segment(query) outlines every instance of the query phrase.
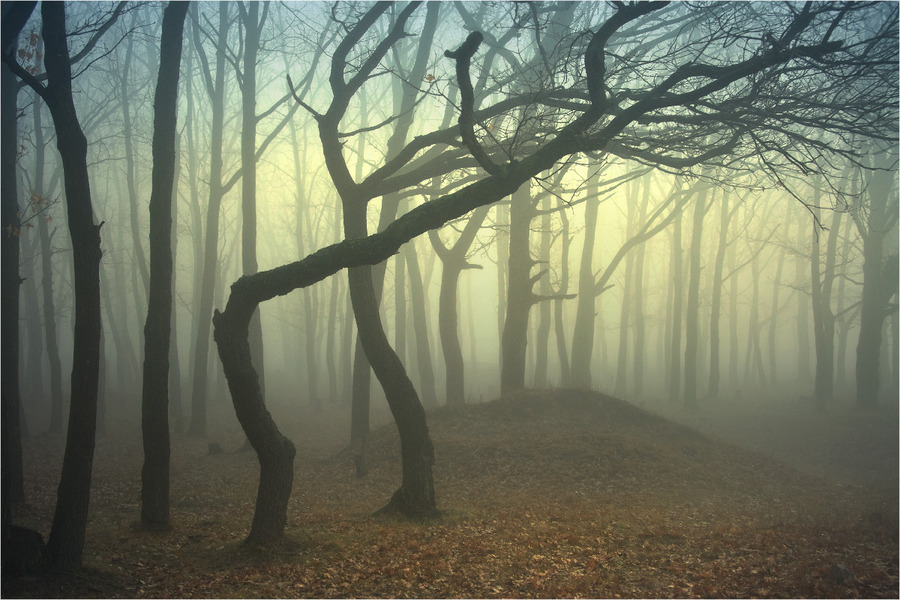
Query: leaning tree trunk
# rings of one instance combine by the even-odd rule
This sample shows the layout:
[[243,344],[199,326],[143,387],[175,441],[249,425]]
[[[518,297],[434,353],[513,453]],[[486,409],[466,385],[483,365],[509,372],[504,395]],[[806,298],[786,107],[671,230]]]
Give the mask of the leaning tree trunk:
[[150,262],[148,311],[144,330],[145,346],[142,392],[142,422],[144,461],[142,472],[141,521],[144,526],[155,528],[167,528],[169,524],[169,473],[170,451],[168,408],[169,353],[171,328],[173,259],[172,252],[172,204],[175,169],[175,144],[177,113],[177,94],[184,25],[188,2],[170,2],[164,11],[160,47],[160,68],[154,105],[153,164],[150,203]]
[[215,328],[214,336],[237,416],[249,442],[256,452],[260,466],[260,476],[255,510],[250,532],[244,543],[259,545],[269,544],[282,538],[286,522],[287,506],[293,484],[293,460],[296,452],[293,443],[281,434],[266,407],[258,377],[252,363],[249,339],[249,327],[252,314],[257,310],[258,302],[236,296],[234,291],[239,285],[235,284],[225,312],[216,311],[213,320]]

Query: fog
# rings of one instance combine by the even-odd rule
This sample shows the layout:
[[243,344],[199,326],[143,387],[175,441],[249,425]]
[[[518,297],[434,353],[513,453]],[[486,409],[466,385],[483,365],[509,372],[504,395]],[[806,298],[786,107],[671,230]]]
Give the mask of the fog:
[[[172,206],[172,299],[167,401],[163,405],[174,445],[197,442],[236,451],[246,435],[257,452],[266,446],[240,414],[242,397],[263,399],[262,409],[298,445],[297,428],[321,425],[327,450],[365,476],[368,438],[397,421],[403,439],[404,416],[483,404],[531,390],[579,389],[600,392],[816,475],[852,481],[856,463],[812,459],[821,446],[791,446],[789,430],[768,437],[774,423],[792,422],[813,441],[829,416],[848,422],[846,436],[860,435],[861,422],[896,426],[900,354],[898,319],[898,230],[896,5],[878,4],[842,14],[826,2],[805,22],[795,4],[672,5],[629,16],[609,31],[598,28],[631,10],[604,3],[433,3],[372,8],[368,3],[194,3],[187,9],[178,83]],[[100,231],[101,338],[96,423],[107,442],[140,435],[151,268],[150,190],[154,187],[154,101],[160,69],[161,3],[115,4],[67,3],[66,24],[73,60],[72,98],[86,142],[91,207]],[[41,10],[35,9],[18,36],[15,180],[19,222],[13,225],[19,248],[18,395],[26,448],[26,482],[35,435],[63,444],[77,367],[74,263],[63,164],[45,91]],[[223,348],[239,348],[214,313],[230,316],[241,308],[232,285],[243,277],[257,287],[261,337],[250,319],[248,348],[259,389],[225,376]],[[352,299],[346,266],[364,262],[373,263],[371,280],[388,349],[372,334],[375,373],[367,379],[354,315],[368,300]],[[334,246],[333,274],[271,283],[282,264],[305,268],[314,252]],[[864,477],[866,483],[896,481],[896,440],[888,430],[871,452],[888,457]],[[381,256],[380,240],[399,246],[386,261],[357,259],[342,240],[367,236],[363,252]],[[447,208],[419,230],[418,211],[456,194],[469,209]],[[600,38],[603,31],[599,77],[585,58]],[[469,59],[460,58],[478,30],[484,31]],[[475,183],[489,179],[510,190],[502,193]],[[462,67],[469,87],[459,92]],[[406,448],[402,489],[408,486]]]

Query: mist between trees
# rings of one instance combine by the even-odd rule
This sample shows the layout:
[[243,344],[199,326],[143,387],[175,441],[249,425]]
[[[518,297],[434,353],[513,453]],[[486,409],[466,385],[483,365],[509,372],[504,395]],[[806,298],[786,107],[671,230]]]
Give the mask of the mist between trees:
[[[57,564],[80,563],[94,438],[121,418],[143,422],[146,454],[142,519],[149,526],[168,525],[168,433],[211,438],[238,418],[263,467],[250,540],[265,544],[283,533],[295,449],[276,424],[298,404],[347,414],[357,475],[365,476],[369,422],[396,421],[402,441],[402,485],[383,509],[412,516],[436,512],[426,414],[430,408],[489,400],[525,387],[590,387],[642,405],[702,410],[724,403],[785,402],[822,410],[851,403],[869,409],[896,402],[900,340],[897,311],[897,5],[893,3],[373,3],[193,3],[178,17],[162,18],[164,5],[88,3],[3,6],[3,401],[4,537],[11,502],[22,498],[18,428],[62,434],[71,398],[66,466],[80,464],[80,481],[62,485],[50,546]],[[66,31],[68,46],[49,37]]]

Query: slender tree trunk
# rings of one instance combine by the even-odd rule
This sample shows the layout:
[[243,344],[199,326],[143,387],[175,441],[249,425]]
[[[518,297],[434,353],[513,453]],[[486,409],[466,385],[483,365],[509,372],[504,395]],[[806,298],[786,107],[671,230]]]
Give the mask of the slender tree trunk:
[[[24,340],[20,335],[20,356],[25,358],[20,377],[25,386],[20,392],[21,404],[21,432],[24,440],[29,437],[28,412],[25,408],[35,409],[44,402],[43,383],[43,340],[36,282],[37,262],[37,248],[39,241],[36,236],[29,236],[31,241],[29,254],[32,258],[20,266],[20,275],[23,280],[23,287],[25,306],[20,319],[25,328]],[[28,269],[25,273],[21,272],[23,266]]]
[[[808,283],[808,270],[803,256],[797,255],[795,262],[795,284],[798,288],[797,296],[798,375],[797,380],[800,390],[806,390],[811,379],[810,360],[809,318],[810,314],[810,296],[805,292],[805,288]],[[801,248],[807,243],[804,229],[801,225],[798,229],[798,242]]]
[[[646,243],[640,243],[636,250],[634,260],[633,293],[634,326],[633,371],[634,388],[633,397],[639,401],[643,401],[644,387],[644,370],[646,333],[644,311],[644,291],[643,286]],[[643,191],[639,216],[639,222],[643,222],[647,214],[651,187],[650,177],[644,177],[643,182]]]
[[[129,203],[129,212],[132,242],[135,254],[134,259],[138,267],[143,293],[135,296],[135,304],[138,314],[143,314],[149,286],[149,275],[146,257],[143,246],[139,220],[138,196],[136,182],[135,153],[133,139],[131,109],[131,99],[132,91],[129,86],[130,81],[129,77],[130,69],[135,61],[133,47],[135,36],[130,35],[125,38],[125,57],[122,63],[119,84],[119,96],[122,109],[123,123],[123,138],[125,154],[127,195]],[[131,23],[132,29],[136,27],[138,13],[133,13]]]
[[[769,325],[768,338],[770,381],[773,388],[777,389],[778,385],[778,370],[779,354],[776,340],[778,331],[780,304],[779,298],[782,285],[782,276],[787,253],[783,247],[779,252],[772,294],[772,308]],[[786,204],[785,209],[790,210],[791,206]]]
[[[197,315],[198,323],[192,390],[192,410],[188,435],[204,437],[207,433],[207,399],[209,352],[212,307],[216,281],[220,209],[223,196],[222,181],[223,162],[222,158],[224,117],[225,52],[227,44],[228,22],[228,3],[219,4],[219,23],[214,84],[208,89],[212,113],[210,148],[211,154],[206,229],[204,237],[204,248],[199,306]],[[198,20],[194,19],[195,48],[200,49],[201,43],[197,24]]]
[[81,565],[87,519],[96,426],[101,328],[99,272],[100,258],[100,225],[95,225],[94,220],[87,164],[87,143],[76,114],[71,89],[72,76],[68,54],[64,5],[56,3],[41,4],[43,36],[46,46],[45,65],[48,77],[43,95],[52,115],[57,135],[57,144],[63,164],[69,228],[73,247],[75,297],[75,323],[70,407],[68,432],[55,513],[48,545],[52,565],[62,568]]
[[592,263],[595,241],[599,208],[598,185],[596,178],[592,176],[587,184],[584,217],[585,223],[584,239],[579,267],[578,297],[572,343],[571,382],[577,388],[590,389],[592,384],[591,377],[591,362],[594,339],[596,308],[596,287]]
[[172,209],[172,261],[173,265],[172,276],[172,288],[173,298],[170,321],[171,328],[169,350],[169,394],[174,432],[181,434],[184,430],[185,422],[181,388],[182,382],[178,347],[177,322],[177,304],[173,301],[176,294],[176,270],[174,266],[177,262],[178,220],[178,184],[180,177],[181,154],[180,149],[180,135],[176,130],[175,139],[175,162],[171,205]]
[[[836,352],[836,361],[835,386],[841,393],[845,392],[847,371],[846,364],[846,352],[850,328],[854,320],[854,311],[845,307],[845,292],[847,277],[847,265],[849,264],[852,245],[850,235],[853,219],[845,219],[843,227],[843,239],[840,264],[840,274],[838,278],[837,301],[837,316],[839,320],[837,324],[838,341]],[[857,186],[855,178],[852,183],[851,196],[855,197],[857,193]]]
[[413,318],[415,337],[416,358],[423,403],[427,406],[432,407],[437,406],[435,378],[431,356],[431,348],[427,318],[427,305],[423,282],[414,241],[405,245],[402,251],[406,253],[405,260],[409,274],[410,286],[410,296]]
[[[335,352],[337,329],[337,315],[340,298],[338,278],[331,278],[330,283],[330,292],[328,312],[328,326],[326,332],[326,344],[325,355],[329,386],[329,396],[333,404],[340,395],[337,382],[337,368]],[[336,210],[333,223],[332,240],[336,241],[340,239],[340,220]]]
[[[268,3],[248,2],[245,9],[242,3],[238,4],[245,32],[244,41],[243,69],[241,81],[242,108],[241,135],[241,210],[242,214],[241,229],[241,261],[243,274],[252,275],[258,271],[257,249],[256,168],[256,69],[262,28],[268,12]],[[260,309],[251,318],[250,337],[251,350],[263,394],[265,394],[264,343],[263,345]],[[262,22],[259,15],[260,5],[264,6]]]
[[[500,202],[495,205],[495,221],[497,229],[496,241],[497,251],[497,285],[498,307],[497,313],[498,323],[498,337],[502,340],[503,331],[506,318],[506,312],[508,285],[509,248],[509,216],[510,208],[508,203]],[[499,362],[502,366],[502,345],[501,343]]]
[[682,274],[683,270],[682,229],[682,219],[680,214],[674,222],[673,235],[673,245],[670,263],[670,274],[673,284],[672,327],[669,378],[669,392],[671,401],[677,402],[681,394],[681,373],[683,301],[683,281]]
[[701,190],[695,202],[691,240],[688,290],[685,323],[684,396],[684,405],[691,410],[697,406],[698,391],[697,387],[698,369],[699,364],[697,359],[699,340],[699,297],[701,266],[701,258],[703,219],[706,212],[706,198],[708,191],[708,187],[702,184]]
[[160,68],[154,104],[153,161],[150,203],[150,280],[147,318],[144,330],[145,348],[142,394],[142,422],[144,461],[142,472],[141,521],[144,526],[152,528],[169,528],[169,477],[170,447],[168,409],[169,357],[171,337],[173,270],[172,236],[172,205],[175,176],[175,150],[177,111],[177,94],[181,57],[183,26],[188,6],[187,2],[170,2],[164,11],[160,47]]
[[738,331],[738,314],[739,274],[736,270],[737,266],[737,251],[735,245],[732,243],[730,252],[728,253],[730,273],[729,300],[729,384],[733,390],[737,388],[738,384],[738,380],[737,369],[739,360]]
[[723,272],[725,255],[728,243],[728,226],[730,218],[729,205],[729,194],[722,194],[720,205],[720,215],[719,232],[711,286],[712,286],[710,306],[710,344],[709,379],[707,396],[715,401],[719,396],[720,374],[720,336],[721,300],[723,284]]
[[488,207],[477,209],[468,220],[461,234],[451,248],[445,248],[435,229],[429,232],[431,243],[442,263],[442,276],[439,300],[439,327],[440,339],[446,367],[446,404],[453,406],[462,406],[465,402],[465,383],[464,364],[459,336],[458,313],[458,292],[459,280],[462,270],[469,266],[466,261],[466,255],[487,215]]
[[[544,388],[548,386],[548,349],[551,324],[551,303],[545,300],[539,303],[538,316],[539,320],[536,333],[535,346],[536,350],[534,384],[535,388]],[[545,197],[543,204],[544,211],[541,217],[541,225],[539,255],[539,260],[544,264],[549,265],[550,261],[551,229],[550,201],[549,197]],[[548,274],[541,278],[539,286],[540,295],[547,298],[550,294],[550,279]]]
[[567,387],[571,386],[571,371],[565,335],[565,327],[563,315],[563,297],[568,293],[569,279],[569,253],[571,241],[569,220],[567,211],[562,205],[562,200],[559,200],[562,225],[561,263],[558,289],[555,293],[556,297],[553,302],[554,314],[554,328],[560,371],[560,387]]
[[534,211],[529,182],[520,187],[513,195],[510,208],[509,263],[509,277],[506,318],[502,336],[501,395],[525,388],[525,375],[528,320],[530,310],[535,301],[535,296],[532,290],[533,282],[529,272],[534,263],[531,257],[529,239],[530,225]]
[[[631,318],[633,273],[634,255],[630,253],[626,259],[622,288],[622,301],[620,306],[619,333],[617,356],[615,395],[620,398],[625,398],[628,392],[627,385],[627,378],[628,336]],[[629,202],[628,229],[629,235],[633,229],[634,219],[633,210]]]
[[856,360],[856,378],[857,406],[864,409],[877,407],[880,382],[879,364],[881,359],[882,329],[886,311],[886,303],[895,290],[885,289],[883,278],[885,264],[884,253],[884,239],[887,234],[888,211],[887,207],[892,185],[895,185],[893,171],[876,171],[871,174],[867,192],[869,199],[869,212],[863,242],[863,284],[860,317],[860,329]]
[[395,303],[395,312],[394,345],[399,359],[405,363],[406,359],[406,339],[407,335],[406,330],[407,317],[406,310],[406,288],[405,284],[406,278],[405,255],[401,252],[394,258],[394,279],[393,284]]
[[750,303],[750,313],[748,325],[748,338],[745,365],[745,384],[751,384],[755,373],[758,383],[765,388],[766,378],[761,351],[759,313],[759,263],[758,254],[751,260],[752,280],[752,293]]

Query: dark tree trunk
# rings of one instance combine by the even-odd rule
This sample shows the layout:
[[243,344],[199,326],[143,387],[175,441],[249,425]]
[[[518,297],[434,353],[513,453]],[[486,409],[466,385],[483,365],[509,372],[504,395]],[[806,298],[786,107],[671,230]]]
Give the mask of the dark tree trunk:
[[513,194],[510,209],[509,262],[506,318],[501,342],[502,346],[501,379],[500,385],[501,395],[525,388],[526,345],[529,313],[536,297],[532,290],[534,282],[530,274],[534,262],[530,254],[530,225],[534,212],[534,207],[530,192],[530,184],[525,184]]
[[[240,149],[241,155],[241,210],[242,214],[241,229],[241,256],[242,272],[247,275],[256,273],[258,269],[257,250],[257,230],[256,185],[257,181],[256,156],[256,71],[261,31],[268,13],[268,3],[248,2],[245,6],[242,2],[238,5],[245,32],[244,40],[243,71],[241,75],[242,112]],[[260,309],[251,318],[250,331],[250,342],[254,361],[263,394],[265,394],[264,348],[262,334]],[[263,5],[263,15],[261,21],[259,13],[261,4]]]
[[144,461],[142,472],[141,521],[144,526],[154,528],[167,528],[170,522],[169,505],[169,473],[170,449],[168,408],[169,358],[171,334],[173,257],[172,252],[172,203],[175,178],[175,151],[178,85],[184,24],[188,2],[170,2],[164,11],[160,47],[160,67],[154,104],[153,165],[150,201],[150,262],[148,312],[144,329],[145,347],[142,393],[142,422]]
[[897,271],[896,254],[890,255],[891,260],[885,260],[884,239],[897,221],[896,195],[892,188],[896,186],[894,169],[871,171],[866,192],[868,199],[868,214],[865,222],[860,218],[854,218],[863,240],[863,282],[860,315],[860,328],[856,360],[856,376],[857,406],[864,409],[877,407],[880,384],[880,369],[883,321],[888,316],[887,303],[896,292]]
[[256,451],[260,466],[260,478],[254,515],[247,543],[259,545],[270,544],[282,539],[287,518],[287,506],[293,484],[293,460],[296,452],[293,443],[281,434],[266,407],[257,375],[252,363],[248,336],[251,316],[257,309],[258,301],[232,303],[230,299],[225,313],[216,312],[214,318],[215,338],[237,417],[252,447]]
[[[365,346],[360,333],[354,359],[353,396],[351,406],[351,439],[358,476],[363,476],[367,472],[366,461],[366,452],[369,429],[370,395],[371,372],[370,368],[371,356],[362,352]],[[415,115],[416,88],[404,85],[402,93],[394,93],[395,113],[399,115],[394,129],[387,143],[387,160],[395,157],[405,144]],[[419,38],[415,60],[408,76],[410,81],[422,81],[425,77],[440,10],[440,3],[428,4],[426,16]],[[387,194],[382,198],[379,218],[378,231],[382,231],[396,218],[401,198],[396,194]],[[374,287],[373,291],[376,303],[380,305],[384,283],[386,264],[378,264],[371,267],[370,278]],[[345,234],[351,235],[346,228],[346,217],[349,207],[344,196]],[[380,313],[376,312],[379,322],[379,328],[383,330]],[[352,277],[349,287],[353,288]],[[391,347],[390,353],[396,354]],[[404,22],[407,17],[400,17]],[[357,326],[359,331],[358,315]]]
[[0,107],[0,125],[2,123],[0,169],[0,198],[0,280],[0,321],[0,384],[2,407],[0,422],[2,426],[2,484],[4,512],[8,509],[8,502],[20,502],[25,500],[21,439],[19,371],[19,294],[21,281],[19,273],[19,250],[20,246],[18,193],[16,181],[17,133],[17,107],[18,81],[5,63],[2,67],[2,103]]
[[45,65],[47,73],[47,86],[39,90],[52,115],[57,135],[57,144],[63,164],[69,231],[72,239],[74,269],[75,321],[69,426],[55,513],[47,550],[54,566],[62,568],[81,565],[88,510],[96,427],[101,325],[99,271],[101,255],[99,226],[94,223],[86,156],[87,143],[76,114],[72,94],[72,76],[68,53],[64,6],[60,3],[41,4],[43,35],[46,46]]
[[[834,394],[834,349],[835,317],[831,307],[831,292],[834,280],[837,240],[842,216],[842,212],[834,211],[832,217],[826,250],[825,268],[823,273],[821,267],[820,236],[822,232],[814,231],[811,257],[812,301],[816,363],[814,390],[814,397],[817,408],[821,410],[832,402]],[[818,217],[819,209],[814,208],[814,214]]]

